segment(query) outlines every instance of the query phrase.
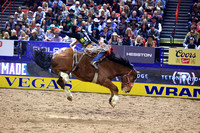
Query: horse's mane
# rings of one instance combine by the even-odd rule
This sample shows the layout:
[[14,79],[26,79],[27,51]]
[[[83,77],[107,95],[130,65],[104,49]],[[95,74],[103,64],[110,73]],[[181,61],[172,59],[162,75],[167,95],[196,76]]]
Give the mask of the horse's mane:
[[108,56],[107,57],[108,59],[114,62],[118,63],[127,67],[131,69],[133,69],[133,67],[130,63],[129,60],[124,58],[120,56],[118,58],[114,53],[112,48],[111,50],[111,54]]

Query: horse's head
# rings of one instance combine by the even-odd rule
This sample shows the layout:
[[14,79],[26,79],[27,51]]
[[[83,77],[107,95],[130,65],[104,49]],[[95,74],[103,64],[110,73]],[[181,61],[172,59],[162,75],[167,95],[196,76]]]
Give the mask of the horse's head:
[[126,74],[122,75],[121,80],[122,84],[121,88],[123,92],[128,93],[130,92],[133,86],[135,79],[136,81],[137,76],[137,72],[135,70],[131,70]]

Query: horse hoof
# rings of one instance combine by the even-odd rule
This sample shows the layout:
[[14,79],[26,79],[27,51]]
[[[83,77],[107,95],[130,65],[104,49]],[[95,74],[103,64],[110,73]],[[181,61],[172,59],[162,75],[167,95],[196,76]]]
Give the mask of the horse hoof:
[[111,101],[109,104],[114,108],[116,104],[112,104]]
[[118,96],[114,95],[111,100],[111,102],[109,102],[112,107],[114,108],[117,103],[119,99]]
[[72,101],[72,97],[68,97],[66,98],[70,101]]

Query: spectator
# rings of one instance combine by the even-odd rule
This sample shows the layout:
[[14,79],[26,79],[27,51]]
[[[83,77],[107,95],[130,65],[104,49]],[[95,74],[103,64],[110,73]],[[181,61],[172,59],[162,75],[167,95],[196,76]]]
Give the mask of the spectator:
[[40,14],[36,14],[36,15],[35,19],[36,23],[40,23],[41,24],[42,19],[40,18]]
[[71,6],[70,9],[72,9],[76,12],[73,13],[77,16],[78,16],[80,9],[80,3],[81,2],[77,1],[76,0],[75,5]]
[[44,1],[42,4],[42,11],[47,12],[48,10],[48,3]]
[[140,29],[138,31],[138,35],[139,35],[145,39],[146,41],[147,39],[147,33],[148,35],[147,30],[147,25],[146,24],[142,24]]
[[[196,30],[196,26],[195,25],[191,25],[190,30],[190,31],[194,31],[194,35],[197,39],[198,40],[200,36],[198,32]],[[190,35],[190,33],[189,31],[186,35],[186,37]]]
[[192,49],[197,49],[197,42],[196,42],[194,37],[190,37],[190,38],[189,42],[185,48]]
[[10,41],[11,40],[18,40],[18,39],[17,35],[16,30],[12,30],[11,33]]
[[91,36],[95,38],[95,39],[99,41],[100,39],[100,35],[102,34],[99,34],[99,32],[98,27],[94,27],[92,31],[92,32]]
[[62,40],[63,40],[61,36],[59,36],[60,32],[56,30],[54,32],[54,37],[52,37],[50,41],[55,42],[62,42]]
[[46,20],[45,19],[43,20],[42,21],[41,27],[44,31],[45,33],[47,31],[48,25],[46,24]]
[[28,23],[29,26],[31,24],[33,19],[34,19],[33,14],[33,12],[32,11],[28,11],[27,22],[28,20],[27,24]]
[[153,11],[154,5],[155,5],[154,0],[147,0],[145,3],[145,11],[152,14],[151,12]]
[[117,29],[116,28],[116,32],[122,39],[125,34],[125,29],[124,29],[122,24],[120,22]]
[[126,18],[129,18],[130,16],[130,9],[128,5],[125,5],[123,9],[123,10],[126,14]]
[[3,35],[3,39],[8,40],[10,39],[10,36],[8,32],[5,32]]
[[68,17],[69,16],[71,20],[72,22],[76,17],[75,13],[74,15],[74,10],[71,8],[69,11]]
[[62,14],[61,17],[63,21],[65,18],[69,13],[66,5],[63,3],[61,8],[62,10]]
[[46,37],[45,37],[47,41],[50,41],[54,36],[54,31],[55,25],[53,24],[50,25],[50,30],[47,30],[46,35]]
[[89,18],[90,16],[92,19],[96,18],[96,16],[99,17],[96,15],[94,15],[93,11],[91,9],[88,13],[87,17]]
[[37,31],[36,30],[32,30],[31,34],[32,34],[29,40],[32,41],[40,41],[40,40],[37,35]]
[[135,40],[135,36],[134,33],[133,33],[131,28],[128,27],[125,32],[126,35],[127,33],[130,38],[132,42],[133,44]]
[[135,38],[138,34],[137,27],[139,26],[135,23],[131,23],[130,25],[132,30],[132,32],[135,36]]
[[[48,15],[50,19],[53,18],[54,18],[55,14],[53,13],[52,8],[48,8],[48,10],[46,14],[48,14]],[[47,15],[46,16],[47,18]]]
[[122,41],[122,45],[133,46],[133,44],[129,36],[127,35],[129,34],[125,34],[123,40]]
[[44,40],[45,36],[44,35],[44,30],[42,29],[40,24],[38,22],[36,25],[36,28],[32,30],[38,31],[37,32],[37,36],[39,39],[40,40]]
[[28,9],[33,12],[36,12],[38,9],[37,1],[34,1],[33,6],[32,6]]
[[115,11],[116,13],[120,13],[120,6],[117,1],[118,0],[114,0],[113,3],[112,11]]
[[95,17],[99,16],[99,10],[97,4],[98,3],[94,3],[94,5],[91,9],[90,7],[90,10],[93,14]]
[[135,18],[138,23],[140,20],[139,16],[138,18],[137,16],[137,12],[135,11],[133,11],[132,14],[128,19],[128,21],[131,21]]
[[146,43],[145,42],[145,47],[155,47],[155,44],[153,40],[154,39],[153,36],[149,35]]
[[27,42],[26,37],[26,33],[23,31],[22,31],[18,40],[20,40],[20,45],[19,46],[21,50],[22,48],[22,55],[25,55],[26,54],[27,44],[26,40]]
[[24,41],[25,39],[26,34],[23,30],[20,35],[19,40]]
[[14,14],[14,20],[12,21],[17,22],[18,17],[18,13],[16,11]]
[[115,11],[113,11],[112,10],[111,15],[109,18],[113,20],[118,19]]
[[66,21],[63,21],[62,26],[63,24],[63,28],[65,31],[69,31],[71,26],[72,26],[73,22],[71,20],[69,16],[67,16],[66,19]]
[[82,16],[82,20],[87,21],[88,17],[87,16],[85,13],[83,8],[80,9],[80,14],[78,14]]
[[127,0],[126,3],[126,5],[128,5],[130,9],[130,11],[133,11],[134,8],[132,4],[132,0]]
[[33,18],[32,22],[29,27],[31,30],[35,28],[36,28],[36,20],[34,19]]
[[85,21],[82,21],[81,26],[80,25],[81,29],[82,29],[86,31],[88,34],[88,27]]
[[143,39],[139,34],[136,38],[135,42],[135,46],[139,46],[137,47],[143,46]]
[[96,18],[95,18],[92,25],[89,25],[88,30],[89,34],[91,34],[95,26],[96,28],[97,26],[97,29],[101,32],[102,31],[100,26],[99,25],[99,20]]
[[10,20],[5,23],[5,28],[4,28],[5,30],[8,25],[11,29],[11,30],[15,28],[16,21],[15,23],[14,20],[14,16],[12,15],[7,18]]
[[82,15],[79,15],[77,20],[77,24],[80,28],[82,21]]
[[86,13],[86,17],[88,15],[89,11],[85,3],[84,5],[83,3],[82,8],[84,12],[85,15]]
[[126,17],[125,16],[121,16],[120,18],[120,22],[122,25],[125,30],[128,26],[128,23],[126,21]]
[[46,16],[44,20],[46,21],[46,25],[49,26],[51,23],[52,25],[51,15],[48,13],[46,13]]
[[153,16],[151,19],[151,24],[148,25],[153,25],[155,28],[156,29],[160,32],[159,33],[163,30],[162,29],[161,23],[158,23],[157,20],[156,16]]
[[21,25],[19,24],[15,24],[15,29],[17,33],[18,38],[19,37],[22,31],[21,29]]
[[141,21],[142,23],[145,18],[148,22],[150,19],[150,18],[147,12],[144,12],[144,15],[142,16],[140,21]]
[[109,39],[110,41],[111,35],[113,33],[109,32],[109,31],[107,26],[106,25],[101,33],[100,32],[100,37],[103,37],[104,38],[104,42],[107,43],[108,43]]
[[17,8],[18,18],[22,18],[22,17],[24,13],[23,11],[22,13],[22,8],[20,6]]
[[159,2],[158,0],[154,9],[154,11],[157,11],[159,15],[161,15],[162,17],[164,8],[162,5],[161,1],[159,0]]
[[110,16],[110,12],[107,8],[107,5],[105,4],[104,3],[102,9],[99,10],[99,14],[103,13],[102,12],[103,10],[104,12],[107,17]]
[[59,7],[58,9],[58,5],[57,1],[54,1],[54,3],[52,7],[52,12],[55,16],[57,14]]
[[69,6],[73,6],[71,5],[75,4],[75,0],[66,0],[66,5]]
[[150,28],[148,31],[148,36],[153,37],[153,40],[156,40],[157,44],[158,48],[160,44],[160,40],[159,35],[160,35],[158,30],[156,29],[155,28],[153,24],[152,25],[151,23]]
[[118,34],[115,32],[114,32],[111,37],[111,38],[108,43],[108,44],[113,45],[121,45],[121,40],[119,38]]
[[57,3],[57,7],[60,9],[63,3],[63,1],[61,0],[54,0],[53,4],[54,6],[54,3]]
[[115,31],[115,26],[117,26],[113,24],[112,26],[112,22],[113,23],[109,18],[106,23],[107,28],[108,26],[108,30],[111,34],[112,33]]
[[156,11],[154,11],[153,16],[154,17],[156,18],[156,22],[159,23],[163,24],[162,23],[162,16],[157,14],[159,13]]
[[[66,36],[65,34],[60,33],[59,36],[63,38],[67,37]],[[63,26],[59,26],[59,28],[62,32],[63,29]]]
[[[106,24],[104,20],[105,18],[101,16],[99,19],[99,30],[102,31],[103,29],[106,25]],[[112,25],[112,24],[111,23],[111,25]]]
[[98,17],[102,17],[101,16],[105,18],[106,21],[108,16],[106,15],[104,10],[101,10],[101,11]]
[[186,35],[185,40],[184,38],[183,46],[186,48],[188,48],[188,44],[190,44],[190,38],[192,37],[194,42],[192,43],[197,44],[198,42],[198,41],[196,37],[194,35],[195,31],[193,30],[191,30],[189,35]]

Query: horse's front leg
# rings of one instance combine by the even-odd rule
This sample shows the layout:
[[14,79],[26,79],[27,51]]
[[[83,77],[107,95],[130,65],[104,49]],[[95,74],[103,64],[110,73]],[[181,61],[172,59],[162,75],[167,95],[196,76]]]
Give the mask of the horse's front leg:
[[61,72],[59,73],[60,77],[59,80],[56,82],[61,86],[62,90],[63,88],[64,90],[67,95],[67,99],[70,101],[72,101],[72,95],[70,90],[65,87],[65,85],[68,81],[69,83],[69,75],[67,73]]
[[105,87],[109,88],[111,92],[111,96],[109,100],[109,104],[114,108],[117,103],[119,99],[118,94],[118,90],[117,86],[116,86],[108,79],[104,81],[101,85],[103,85]]

